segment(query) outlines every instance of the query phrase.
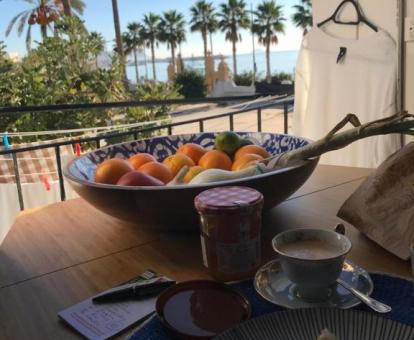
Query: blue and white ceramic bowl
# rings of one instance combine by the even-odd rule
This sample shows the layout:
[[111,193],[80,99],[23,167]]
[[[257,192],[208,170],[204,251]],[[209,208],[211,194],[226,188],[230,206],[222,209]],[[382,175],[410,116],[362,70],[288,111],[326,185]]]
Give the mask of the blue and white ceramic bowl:
[[[205,190],[213,187],[229,185],[242,185],[254,188],[263,194],[265,203],[264,209],[272,208],[281,202],[293,193],[308,179],[318,162],[318,157],[302,164],[281,169],[277,171],[248,178],[212,183],[205,185],[192,185],[165,187],[130,187],[94,183],[94,174],[97,165],[105,160],[117,157],[127,159],[132,155],[141,152],[153,154],[160,162],[172,154],[184,143],[197,143],[208,149],[213,149],[215,133],[199,133],[182,135],[156,137],[147,139],[123,143],[102,148],[84,155],[71,161],[64,170],[64,175],[74,189],[81,197],[100,210],[115,217],[153,228],[178,229],[198,228],[197,217],[193,201],[195,196]],[[251,140],[256,144],[261,145],[271,154],[276,154],[301,147],[309,143],[306,139],[289,135],[265,133],[249,133],[237,132],[242,136]]]

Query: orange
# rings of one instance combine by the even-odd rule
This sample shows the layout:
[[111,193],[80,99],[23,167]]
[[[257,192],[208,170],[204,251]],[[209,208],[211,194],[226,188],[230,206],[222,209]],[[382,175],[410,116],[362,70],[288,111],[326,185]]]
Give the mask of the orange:
[[190,168],[184,178],[184,182],[187,183],[188,183],[195,177],[204,170],[204,168],[200,166],[194,166]]
[[139,171],[143,172],[158,179],[164,183],[165,184],[169,182],[173,179],[173,175],[170,169],[165,165],[161,163],[157,162],[149,162],[144,164],[144,165],[140,167]]
[[207,152],[200,158],[200,159],[198,164],[205,169],[215,168],[227,170],[231,170],[232,162],[229,156],[225,153],[221,151],[217,150],[211,150]]
[[255,154],[259,155],[264,158],[266,158],[270,157],[270,155],[266,150],[266,149],[260,146],[256,145],[247,145],[238,149],[236,153],[235,154],[234,159],[236,160],[241,156],[245,154]]
[[194,162],[194,163],[198,165],[199,159],[208,151],[200,145],[193,143],[186,143],[179,147],[179,148],[176,153],[179,154],[181,153],[186,155],[191,158]]
[[171,171],[174,177],[178,172],[179,172],[182,167],[186,165],[190,167],[194,166],[195,164],[193,160],[189,157],[184,154],[180,154],[176,154],[168,157],[163,161],[163,164],[167,166]]
[[157,161],[153,155],[146,153],[139,153],[132,156],[128,159],[128,161],[136,171],[137,170],[146,163],[151,162],[155,162]]
[[259,155],[255,154],[244,154],[238,157],[234,162],[232,166],[232,170],[234,171],[243,169],[249,166],[248,164],[251,163],[253,164],[258,161],[263,159],[263,157]]
[[98,183],[112,184],[116,184],[121,177],[125,174],[129,172],[134,170],[130,164],[125,160],[117,158],[106,160],[97,166],[95,174],[95,181]]

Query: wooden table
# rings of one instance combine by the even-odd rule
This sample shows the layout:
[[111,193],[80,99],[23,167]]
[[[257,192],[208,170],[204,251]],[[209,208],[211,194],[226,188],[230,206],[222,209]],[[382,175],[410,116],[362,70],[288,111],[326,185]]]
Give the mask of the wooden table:
[[[203,269],[198,231],[197,226],[194,233],[171,233],[142,230],[133,225],[117,220],[98,211],[81,199],[76,199],[43,207],[25,212],[20,215],[0,248],[0,339],[65,339],[78,338],[77,334],[58,320],[57,312],[88,297],[138,275],[147,269],[152,269],[179,281],[210,277]],[[305,185],[289,199],[265,215],[263,229],[263,263],[274,257],[270,244],[271,238],[280,231],[296,227],[311,226],[331,228],[340,221],[336,216],[339,207],[369,173],[368,169],[327,166],[319,166]],[[369,270],[385,272],[410,277],[410,264],[390,254],[350,226],[346,224],[347,234],[354,244],[349,258]]]

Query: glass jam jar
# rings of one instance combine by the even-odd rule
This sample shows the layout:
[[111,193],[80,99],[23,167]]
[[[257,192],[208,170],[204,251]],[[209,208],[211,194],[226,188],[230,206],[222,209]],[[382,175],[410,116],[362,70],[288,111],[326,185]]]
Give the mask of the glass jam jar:
[[201,226],[201,245],[204,264],[208,269],[212,277],[220,281],[234,281],[252,277],[260,266],[261,260],[261,240],[260,236],[261,228],[261,215],[263,203],[263,197],[261,193],[252,188],[239,186],[229,186],[210,189],[199,194],[195,199],[195,206],[200,216]]

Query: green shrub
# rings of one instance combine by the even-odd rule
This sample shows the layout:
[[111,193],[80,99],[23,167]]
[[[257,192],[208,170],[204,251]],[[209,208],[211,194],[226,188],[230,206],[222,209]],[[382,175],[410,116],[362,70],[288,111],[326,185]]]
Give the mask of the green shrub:
[[204,98],[207,92],[207,87],[204,81],[204,77],[200,73],[195,70],[185,69],[181,73],[177,74],[175,81],[175,85],[176,85],[180,94],[186,98]]
[[235,76],[233,80],[234,80],[235,84],[239,86],[248,86],[252,85],[253,73],[252,71],[246,71],[242,73]]
[[[6,72],[0,72],[0,106],[21,106],[86,103],[99,103],[127,99],[128,95],[125,91],[120,61],[117,55],[113,54],[111,65],[105,69],[95,69],[93,61],[93,47],[90,40],[90,34],[86,32],[82,22],[76,17],[66,17],[55,23],[56,35],[46,39],[35,48],[31,49],[23,60],[18,63],[13,63],[5,68],[4,57],[0,57],[0,68]],[[104,126],[119,115],[119,109],[96,109],[53,112],[27,113],[7,115],[0,115],[0,131],[36,131],[69,129],[100,126]],[[50,136],[35,136],[24,138],[24,141],[50,138]]]
[[293,80],[293,75],[289,73],[283,72],[276,72],[272,75],[271,79],[271,83],[274,84],[279,84],[284,80]]
[[[147,83],[138,85],[136,90],[135,99],[142,101],[176,99],[182,98],[178,88],[172,84],[160,82],[161,83],[149,82]],[[156,105],[154,106],[149,106],[129,107],[125,119],[130,122],[141,122],[157,120],[169,118],[169,114],[172,108],[172,105]]]
[[[251,86],[252,84],[253,76],[253,72],[251,71],[245,71],[241,73],[234,77],[234,81],[237,86]],[[255,79],[255,83],[263,81],[265,81],[263,78],[263,73],[261,72],[256,72]]]
[[[161,124],[166,124],[170,122],[170,113],[173,108],[173,105],[157,105],[153,106],[144,106],[128,107],[123,117],[117,121],[118,124],[145,122],[150,122],[158,120],[166,120]],[[155,100],[177,99],[182,98],[182,96],[175,85],[167,83],[159,83],[150,82],[138,85],[134,97],[134,99],[142,101]],[[132,140],[134,136],[128,135],[130,136],[124,136],[105,139],[107,144],[114,144]],[[139,139],[146,138],[156,135],[166,134],[167,131],[156,130],[142,133],[138,137]],[[157,125],[154,123],[150,123],[145,125],[145,129]]]

